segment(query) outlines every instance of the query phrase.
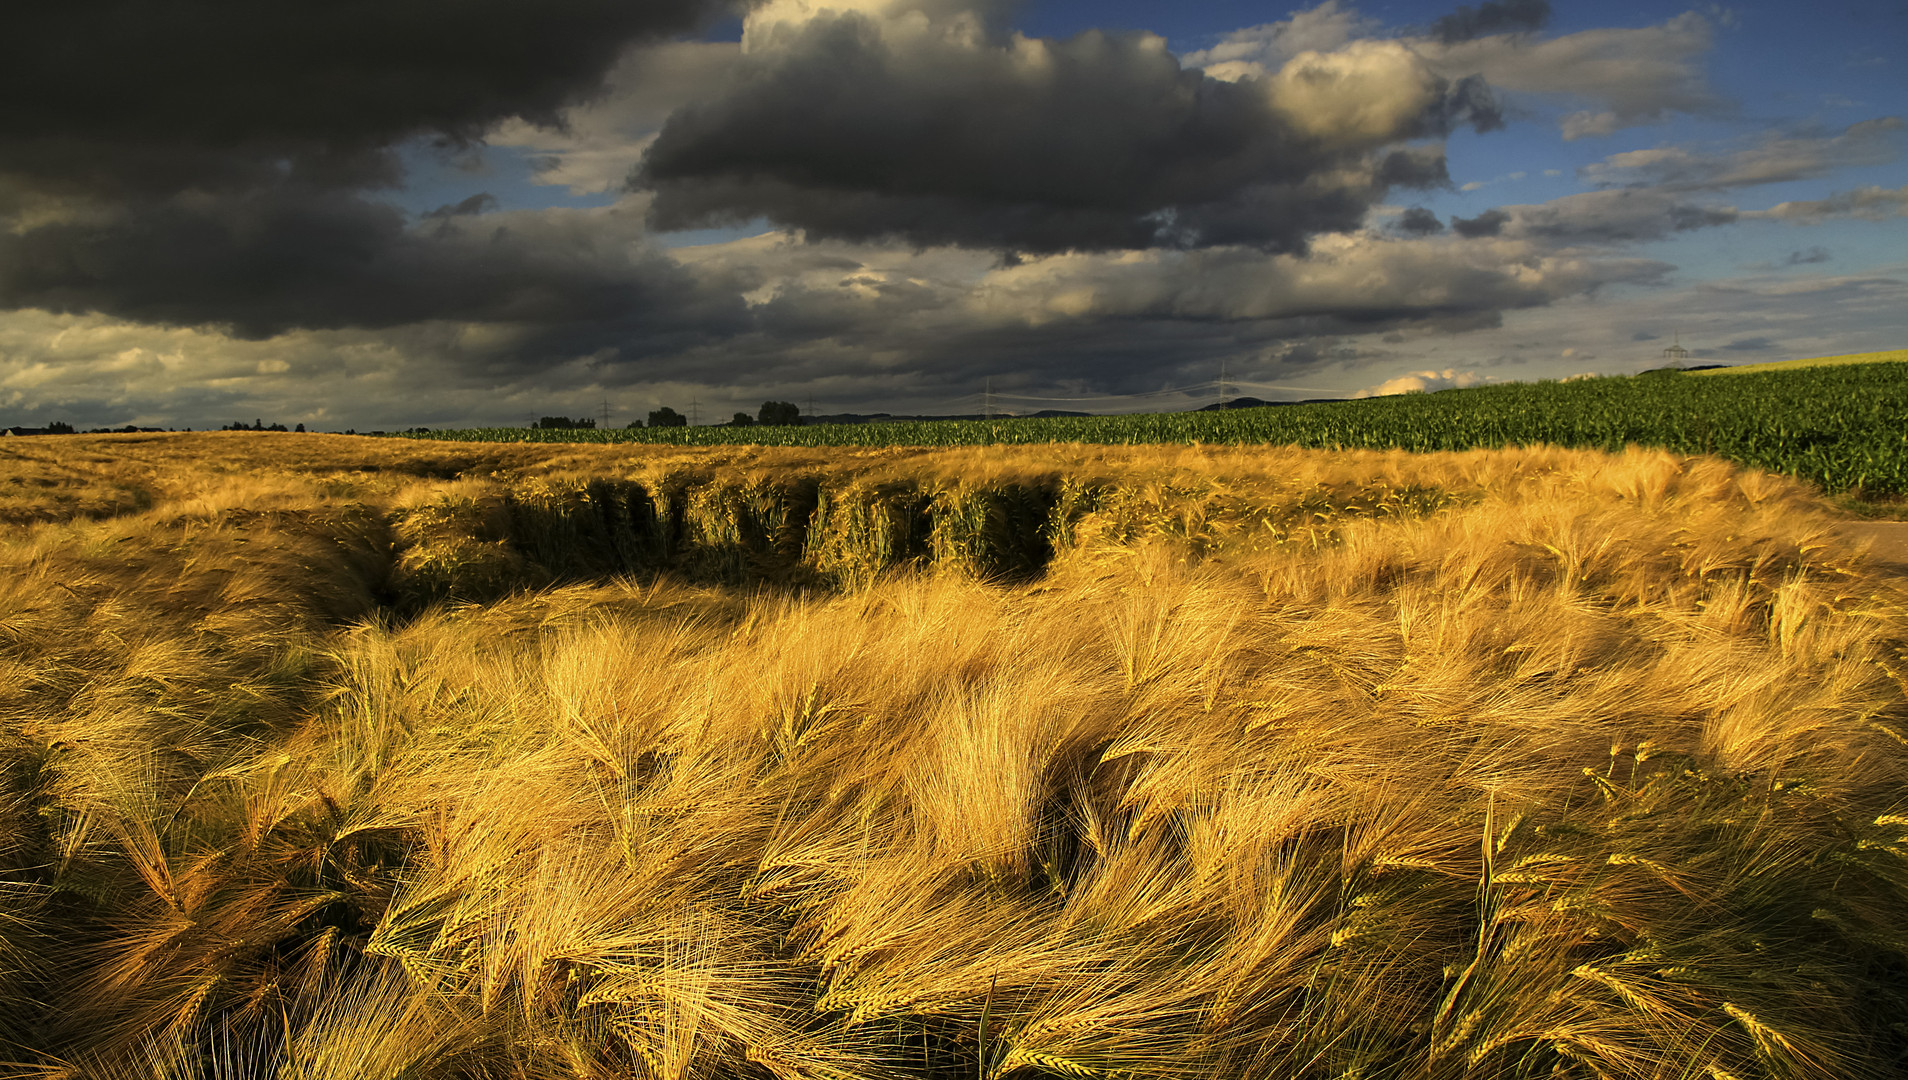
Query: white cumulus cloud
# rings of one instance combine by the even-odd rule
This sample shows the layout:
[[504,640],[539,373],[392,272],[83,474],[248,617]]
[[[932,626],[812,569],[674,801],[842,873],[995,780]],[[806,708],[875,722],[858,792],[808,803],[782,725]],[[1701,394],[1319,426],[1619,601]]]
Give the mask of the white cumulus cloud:
[[1432,392],[1448,389],[1476,386],[1493,380],[1474,371],[1446,368],[1442,370],[1426,370],[1409,373],[1354,392],[1350,397],[1361,398]]
[[1328,0],[1315,8],[1294,12],[1289,19],[1233,31],[1212,48],[1185,53],[1181,60],[1187,68],[1201,68],[1211,77],[1230,80],[1265,75],[1305,52],[1336,52],[1357,39],[1372,37],[1380,31],[1380,24],[1359,14],[1350,5]]

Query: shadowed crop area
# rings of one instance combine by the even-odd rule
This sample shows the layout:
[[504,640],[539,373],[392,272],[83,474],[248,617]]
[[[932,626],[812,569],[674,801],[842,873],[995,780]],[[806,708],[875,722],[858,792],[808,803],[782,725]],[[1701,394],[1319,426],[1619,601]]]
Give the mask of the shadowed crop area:
[[1837,533],[1834,509],[1808,485],[1699,456],[1538,448],[1435,453],[1076,445],[926,450],[435,443],[235,434],[13,440],[0,452],[0,1056],[9,1075],[72,1078],[974,1080],[1073,1078],[1883,1078],[1908,1072],[1908,583]]

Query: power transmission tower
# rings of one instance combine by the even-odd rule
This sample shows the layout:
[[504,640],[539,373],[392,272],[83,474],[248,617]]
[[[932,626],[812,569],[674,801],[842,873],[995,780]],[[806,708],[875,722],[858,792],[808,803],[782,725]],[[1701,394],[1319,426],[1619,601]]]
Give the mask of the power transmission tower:
[[699,426],[699,400],[692,398],[690,420],[690,426]]
[[607,399],[601,401],[600,410],[600,429],[607,429],[610,425],[610,404]]
[[1219,404],[1223,409],[1226,405],[1228,398],[1228,375],[1227,361],[1222,359],[1221,369],[1218,386]]
[[993,417],[993,397],[991,389],[991,378],[987,378],[984,383],[983,405],[985,417],[990,421]]

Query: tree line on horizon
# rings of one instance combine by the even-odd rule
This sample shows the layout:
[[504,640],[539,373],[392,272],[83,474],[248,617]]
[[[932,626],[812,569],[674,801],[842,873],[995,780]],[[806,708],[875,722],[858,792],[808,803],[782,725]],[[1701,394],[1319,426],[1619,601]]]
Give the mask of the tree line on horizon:
[[[757,426],[792,426],[804,423],[799,407],[793,403],[778,401],[765,401],[755,415],[738,411],[727,424],[714,426],[742,427]],[[661,406],[647,414],[647,421],[635,420],[626,425],[626,429],[687,427],[689,422],[686,416],[668,406]],[[573,419],[566,416],[546,416],[540,418],[535,427],[544,430],[595,430],[598,425],[594,418]]]

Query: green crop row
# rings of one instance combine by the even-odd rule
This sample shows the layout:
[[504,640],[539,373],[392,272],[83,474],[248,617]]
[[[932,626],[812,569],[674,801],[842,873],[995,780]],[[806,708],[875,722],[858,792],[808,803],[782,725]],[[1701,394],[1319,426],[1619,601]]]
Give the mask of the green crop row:
[[1798,476],[1832,490],[1884,497],[1908,493],[1908,363],[1876,363],[1746,374],[1730,379],[1696,379],[1674,371],[1560,383],[1508,384],[1416,395],[1209,412],[1117,416],[758,427],[709,427],[615,430],[483,429],[408,433],[408,437],[465,441],[620,442],[681,445],[876,446],[945,446],[1071,442],[1102,444],[1270,444],[1325,448],[1398,448],[1420,452],[1548,443],[1567,447],[1618,450],[1631,443],[1685,453],[1711,453],[1741,464]]

